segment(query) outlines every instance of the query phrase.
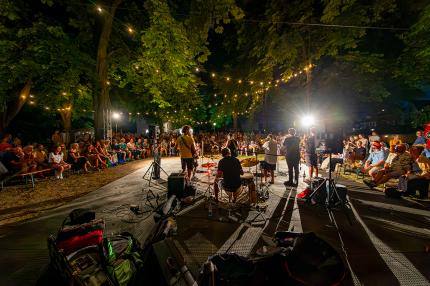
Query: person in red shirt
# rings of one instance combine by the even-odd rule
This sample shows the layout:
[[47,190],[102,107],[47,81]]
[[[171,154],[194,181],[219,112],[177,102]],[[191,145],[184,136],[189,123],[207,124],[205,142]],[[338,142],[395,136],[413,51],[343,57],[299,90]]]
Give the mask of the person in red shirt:
[[5,137],[1,140],[0,145],[0,152],[3,152],[13,147],[8,141],[9,141],[8,137]]

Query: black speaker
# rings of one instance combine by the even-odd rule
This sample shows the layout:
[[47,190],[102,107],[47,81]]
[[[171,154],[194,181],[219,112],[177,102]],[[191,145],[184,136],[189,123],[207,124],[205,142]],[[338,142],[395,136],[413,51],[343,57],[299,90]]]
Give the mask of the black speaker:
[[152,140],[158,140],[159,138],[160,133],[160,129],[158,125],[149,125],[148,128],[148,135],[151,141]]
[[185,193],[185,187],[186,183],[185,178],[185,174],[181,173],[171,173],[168,178],[168,197],[173,196],[171,195],[176,195],[177,198],[181,198],[184,197]]

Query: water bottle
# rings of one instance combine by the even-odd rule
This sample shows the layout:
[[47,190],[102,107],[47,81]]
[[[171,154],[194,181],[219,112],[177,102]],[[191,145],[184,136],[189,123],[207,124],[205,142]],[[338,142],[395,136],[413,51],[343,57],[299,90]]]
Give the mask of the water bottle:
[[212,205],[213,204],[209,203],[208,210],[208,217],[211,218],[213,214],[212,209]]

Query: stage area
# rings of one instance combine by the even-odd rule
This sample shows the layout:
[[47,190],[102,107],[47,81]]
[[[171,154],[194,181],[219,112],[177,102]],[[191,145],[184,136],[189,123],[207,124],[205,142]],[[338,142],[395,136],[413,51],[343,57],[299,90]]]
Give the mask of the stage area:
[[[309,205],[297,198],[297,194],[306,186],[302,181],[297,188],[284,186],[286,166],[285,162],[280,161],[274,185],[270,186],[268,199],[264,204],[263,216],[255,210],[249,208],[246,203],[229,213],[225,204],[213,205],[213,214],[209,216],[208,204],[203,195],[207,187],[207,178],[204,173],[197,173],[196,185],[199,191],[196,203],[183,209],[177,216],[178,230],[174,240],[193,273],[197,273],[200,265],[212,254],[227,252],[235,252],[245,256],[252,256],[260,246],[270,244],[274,231],[289,230],[300,232],[314,232],[335,247],[349,265],[352,274],[344,285],[429,285],[430,277],[430,254],[425,251],[430,243],[430,214],[428,202],[387,199],[383,193],[370,190],[363,184],[341,179],[342,184],[346,185],[352,209],[346,212],[334,210],[331,215],[325,207]],[[145,202],[145,183],[142,177],[147,167],[139,170],[63,206],[49,211],[42,216],[16,225],[0,228],[0,274],[3,285],[34,285],[45,271],[48,260],[46,241],[48,234],[55,233],[66,215],[73,209],[81,207],[92,208],[97,211],[97,216],[106,219],[108,234],[126,230],[132,233],[141,241],[145,240],[154,223],[151,212],[137,216],[129,211],[129,204],[137,204],[143,209],[149,209]],[[162,167],[169,173],[176,172],[180,169],[179,158],[162,159]],[[162,175],[161,185],[166,182],[167,177]],[[164,191],[154,190],[161,195]]]

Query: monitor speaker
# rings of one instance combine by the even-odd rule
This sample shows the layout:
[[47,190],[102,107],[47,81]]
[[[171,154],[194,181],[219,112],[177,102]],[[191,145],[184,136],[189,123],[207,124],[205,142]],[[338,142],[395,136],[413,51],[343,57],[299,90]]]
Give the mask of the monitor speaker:
[[186,181],[185,178],[185,174],[181,173],[171,173],[168,178],[168,197],[174,195],[178,198],[182,198],[184,196],[185,190]]

